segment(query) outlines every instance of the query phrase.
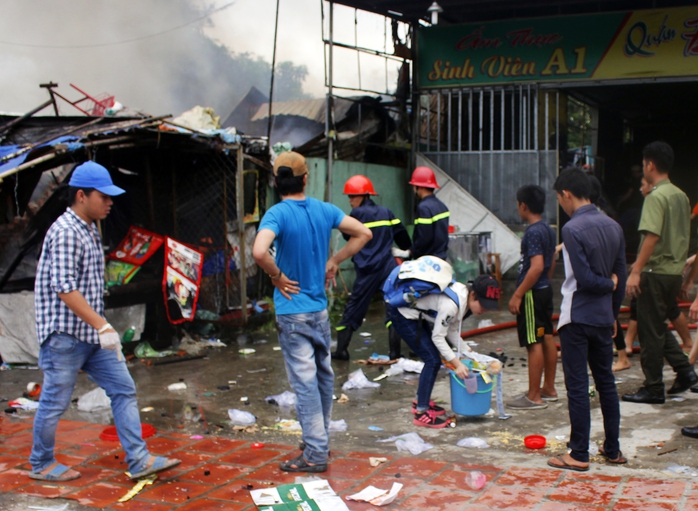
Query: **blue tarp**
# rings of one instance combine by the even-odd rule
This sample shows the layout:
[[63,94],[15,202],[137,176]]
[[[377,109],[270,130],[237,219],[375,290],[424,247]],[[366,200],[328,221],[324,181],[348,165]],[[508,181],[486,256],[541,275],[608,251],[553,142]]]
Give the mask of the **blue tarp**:
[[[54,146],[60,144],[66,145],[69,151],[73,152],[83,147],[79,136],[63,136],[35,147],[30,150],[25,152],[18,156],[6,161],[3,161],[0,165],[0,174],[8,170],[15,168],[25,162],[29,155],[38,148],[49,146]],[[13,145],[6,145],[4,146],[0,146],[0,160],[5,157],[21,150],[23,146]]]

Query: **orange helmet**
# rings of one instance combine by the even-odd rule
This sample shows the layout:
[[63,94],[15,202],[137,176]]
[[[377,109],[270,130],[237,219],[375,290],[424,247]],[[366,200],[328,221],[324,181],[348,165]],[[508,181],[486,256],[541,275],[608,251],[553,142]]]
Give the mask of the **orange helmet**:
[[439,187],[437,183],[436,178],[434,172],[430,168],[425,166],[421,166],[414,169],[411,179],[409,184],[416,186],[427,188],[438,189]]
[[345,184],[343,193],[346,195],[379,195],[374,190],[373,184],[366,176],[360,175],[355,175],[348,179]]

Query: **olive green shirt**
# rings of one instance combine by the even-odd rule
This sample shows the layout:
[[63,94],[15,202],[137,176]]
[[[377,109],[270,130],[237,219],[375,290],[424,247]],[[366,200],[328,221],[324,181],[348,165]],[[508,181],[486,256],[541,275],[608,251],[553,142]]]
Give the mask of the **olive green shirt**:
[[690,207],[689,200],[683,191],[671,183],[668,179],[664,179],[655,185],[652,191],[645,197],[640,221],[639,230],[642,235],[641,246],[644,242],[646,233],[652,233],[660,237],[651,256],[642,271],[668,275],[681,275],[685,266],[688,250],[690,234]]

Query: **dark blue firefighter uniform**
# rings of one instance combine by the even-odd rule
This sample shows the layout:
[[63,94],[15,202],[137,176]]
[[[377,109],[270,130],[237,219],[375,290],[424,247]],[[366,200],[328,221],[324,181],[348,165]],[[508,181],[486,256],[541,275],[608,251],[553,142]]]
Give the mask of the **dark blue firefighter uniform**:
[[353,209],[349,215],[358,220],[371,230],[373,237],[352,259],[356,269],[356,279],[353,286],[351,296],[346,306],[342,319],[337,328],[338,332],[348,327],[355,331],[361,326],[373,296],[380,288],[396,264],[391,252],[393,241],[402,249],[406,250],[411,244],[410,237],[403,225],[388,208],[375,204],[370,198],[366,198],[359,207]]
[[415,225],[413,237],[413,244],[410,250],[413,260],[425,255],[433,255],[445,260],[447,259],[448,236],[448,230],[450,213],[445,204],[438,199],[435,195],[431,194],[424,197],[418,204],[416,208],[416,212]]

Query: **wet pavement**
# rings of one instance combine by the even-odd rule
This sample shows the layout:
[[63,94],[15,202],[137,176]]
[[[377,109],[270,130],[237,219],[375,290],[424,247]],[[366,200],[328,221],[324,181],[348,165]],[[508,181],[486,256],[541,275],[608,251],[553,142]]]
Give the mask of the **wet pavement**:
[[[344,391],[350,401],[334,405],[333,420],[345,419],[348,431],[332,433],[332,457],[329,471],[322,475],[341,496],[353,493],[370,484],[387,489],[394,480],[406,485],[389,509],[414,510],[507,509],[561,510],[582,509],[698,509],[698,469],[677,473],[666,470],[674,466],[698,467],[697,440],[680,436],[680,427],[698,424],[697,395],[687,392],[660,405],[621,403],[621,448],[630,462],[623,467],[609,465],[594,455],[590,471],[584,474],[549,469],[545,463],[550,456],[563,453],[569,430],[562,370],[559,363],[556,380],[560,399],[543,410],[509,411],[513,417],[501,421],[495,412],[479,417],[457,417],[457,427],[440,430],[421,428],[411,424],[410,402],[416,390],[417,375],[407,373],[382,379],[380,388]],[[159,433],[147,442],[154,452],[183,458],[183,464],[127,504],[114,504],[132,486],[123,474],[123,455],[116,444],[99,440],[99,434],[111,420],[109,413],[84,413],[71,406],[61,423],[57,449],[59,460],[82,471],[83,478],[59,485],[28,480],[24,471],[31,443],[31,412],[0,417],[0,510],[27,509],[28,505],[48,507],[68,502],[71,510],[92,508],[115,509],[255,509],[244,486],[251,483],[255,488],[293,482],[296,476],[278,471],[278,462],[297,455],[298,435],[273,428],[280,419],[295,419],[295,411],[264,402],[266,397],[289,389],[274,331],[257,331],[222,339],[229,347],[208,350],[204,359],[150,367],[135,359],[129,366],[138,388],[139,407],[153,410],[142,412],[142,420],[155,426]],[[354,363],[375,353],[388,353],[380,303],[373,304],[363,328],[355,334],[350,346],[351,362],[333,362],[336,374],[335,395],[340,396],[349,372],[361,368],[371,381],[386,369]],[[519,347],[514,328],[471,338],[480,353],[503,353],[509,356],[503,376],[505,401],[527,389],[526,351]],[[39,371],[14,370],[0,372],[0,397],[19,397],[29,381],[41,381]],[[397,451],[394,443],[376,443],[380,439],[415,431],[435,447],[417,456]],[[249,411],[257,417],[258,432],[234,431],[228,421],[228,408]],[[636,355],[631,369],[617,374],[618,393],[634,392],[644,381]],[[442,370],[432,397],[448,409],[451,401],[448,374]],[[592,442],[598,445],[604,440],[598,398],[592,397]],[[465,485],[465,475],[476,466],[487,476],[487,485],[478,492]],[[531,433],[545,435],[549,445],[535,452],[523,446],[523,438]],[[490,319],[496,324],[513,320],[513,316],[503,312],[468,320],[465,330],[477,327],[478,319]],[[458,440],[475,436],[488,442],[488,449],[468,449],[455,446]],[[74,398],[95,387],[85,374],[79,376]],[[388,456],[389,463],[372,469],[367,462],[369,456]],[[188,386],[184,391],[169,392],[166,385],[182,381]],[[369,509],[367,504],[347,503],[352,510]],[[69,497],[76,500],[36,500],[41,497]],[[239,353],[240,348],[253,348],[256,353],[245,356]],[[670,386],[674,375],[667,368],[664,381]],[[265,442],[262,450],[251,449],[252,442]]]

